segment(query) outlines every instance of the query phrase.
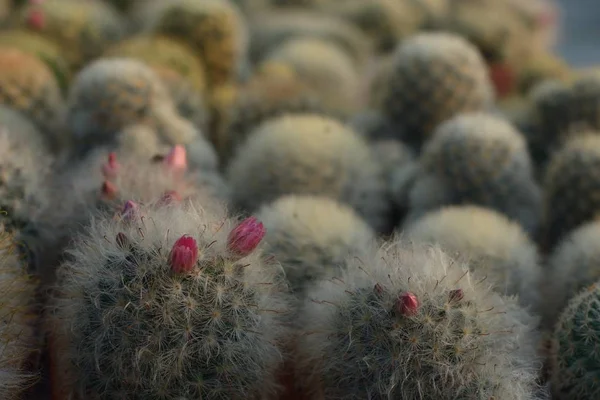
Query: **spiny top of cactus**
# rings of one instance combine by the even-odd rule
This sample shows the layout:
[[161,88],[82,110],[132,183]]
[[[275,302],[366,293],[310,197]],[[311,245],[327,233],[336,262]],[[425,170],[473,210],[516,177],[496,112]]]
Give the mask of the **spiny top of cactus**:
[[451,62],[458,59],[462,62],[485,68],[484,60],[479,52],[474,46],[461,36],[456,34],[443,32],[428,32],[417,34],[409,38],[398,46],[395,55],[395,59],[397,63],[410,63],[419,60],[443,60],[446,62]]
[[591,166],[600,164],[600,136],[597,132],[591,131],[587,131],[573,137],[566,141],[563,147],[552,157],[546,170],[545,181],[546,189],[552,191],[546,195],[554,196],[554,190],[550,190],[556,187],[555,182],[564,181],[564,179],[557,179],[562,175],[571,171],[572,173],[589,175],[591,177],[595,176],[594,170]]
[[26,89],[35,93],[36,90],[43,90],[49,83],[56,85],[56,91],[59,92],[58,85],[52,72],[45,63],[36,57],[22,50],[5,46],[1,46],[0,51],[0,69],[2,80],[4,85],[16,85],[23,89]]
[[491,398],[518,400],[533,398],[538,386],[536,382],[539,359],[536,354],[537,336],[535,329],[538,320],[516,304],[516,300],[493,292],[481,277],[468,271],[468,265],[451,258],[437,246],[420,246],[395,239],[360,256],[348,260],[348,267],[339,278],[321,282],[308,296],[299,325],[302,329],[297,366],[306,376],[310,389],[328,399],[402,398],[421,399]]

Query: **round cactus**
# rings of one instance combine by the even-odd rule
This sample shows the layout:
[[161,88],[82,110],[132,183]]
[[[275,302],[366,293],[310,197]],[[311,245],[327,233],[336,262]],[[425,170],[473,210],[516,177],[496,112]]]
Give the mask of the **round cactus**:
[[448,205],[472,204],[487,207],[502,213],[523,226],[528,233],[537,234],[540,222],[542,201],[541,192],[533,177],[532,167],[525,140],[519,132],[503,119],[483,113],[467,113],[455,117],[439,126],[431,140],[424,148],[419,161],[420,167],[419,178],[411,191],[410,197],[411,213],[408,220],[414,220],[429,211]]
[[288,195],[280,198],[268,205],[263,206],[256,214],[258,219],[263,222],[267,232],[265,238],[266,244],[264,248],[265,252],[272,254],[282,265],[292,289],[299,295],[316,280],[335,276],[346,258],[375,239],[375,233],[354,210],[331,199],[325,197]]
[[262,225],[252,217],[235,226],[235,220],[214,216],[197,205],[159,206],[125,206],[120,217],[96,221],[71,249],[72,259],[61,266],[52,333],[67,343],[65,360],[71,368],[63,384],[72,386],[72,393],[86,398],[143,399],[153,398],[172,399],[190,398],[215,399],[269,398],[278,391],[277,372],[282,362],[282,351],[287,341],[288,304],[282,270],[279,264],[266,261],[257,245],[265,234]]
[[0,46],[0,103],[19,111],[32,120],[38,128],[48,135],[48,140],[57,151],[64,144],[65,138],[59,137],[56,131],[58,127],[61,109],[64,103],[59,86],[51,70],[40,60],[35,56],[14,48]]
[[395,240],[362,256],[348,259],[348,267],[339,278],[319,283],[308,296],[299,323],[301,330],[297,353],[298,381],[312,392],[313,398],[354,400],[370,398],[409,399],[497,399],[518,400],[535,398],[539,387],[536,383],[539,360],[536,354],[536,319],[517,304],[515,299],[495,293],[478,276],[470,273],[467,265],[452,259],[437,247],[409,245],[402,241]]
[[289,40],[274,50],[264,59],[263,63],[275,62],[288,65],[297,73],[298,79],[316,92],[324,106],[343,115],[350,115],[358,110],[360,103],[360,75],[353,62],[337,45],[315,38],[298,38]]
[[24,30],[11,30],[0,33],[0,45],[4,47],[13,47],[30,54],[34,55],[43,61],[52,71],[61,88],[62,92],[65,93],[69,82],[71,78],[71,73],[68,62],[64,57],[61,48],[53,42],[36,33]]
[[227,173],[232,190],[232,202],[237,206],[250,211],[285,194],[303,194],[324,195],[352,205],[377,231],[387,229],[389,207],[383,175],[367,144],[349,128],[334,119],[308,114],[300,114],[279,117],[265,122],[254,131],[229,165]]
[[113,59],[101,59],[90,64],[79,73],[75,80],[69,96],[67,116],[68,123],[75,138],[85,148],[98,144],[111,142],[120,129],[133,124],[147,125],[155,129],[161,138],[169,144],[183,144],[191,142],[200,134],[192,124],[178,115],[167,89],[153,70],[138,60],[125,58],[115,58]]
[[600,210],[600,199],[597,195],[600,185],[600,136],[597,132],[579,136],[567,141],[564,147],[552,157],[546,171],[544,186],[544,243],[549,250],[568,233],[583,224],[595,218]]
[[572,78],[573,73],[564,59],[550,52],[544,52],[540,51],[533,54],[518,71],[517,83],[519,92],[525,94],[529,92],[534,87],[539,83],[545,80],[557,80],[561,82],[569,82]]
[[[525,233],[520,226],[495,211],[475,206],[451,206],[426,215],[410,226],[406,227],[406,233],[412,240],[429,243],[438,244],[452,254],[458,254],[470,260],[470,266],[479,276],[487,276],[486,282],[494,286],[497,291],[506,295],[518,295],[520,304],[529,308],[537,307],[539,296],[538,289],[542,274],[536,246]],[[549,300],[544,296],[544,302]]]
[[199,2],[195,0],[177,0],[166,3],[157,13],[149,25],[149,28],[158,33],[178,38],[190,44],[200,55],[205,65],[208,86],[213,87],[236,80],[241,71],[242,64],[247,52],[247,31],[244,20],[238,8],[228,0],[207,0]]
[[585,400],[600,397],[600,387],[598,383],[597,372],[600,365],[599,351],[598,347],[600,342],[600,287],[597,283],[584,290],[570,301],[567,307],[562,313],[554,331],[551,358],[551,386],[553,397],[559,400]]
[[478,50],[464,39],[456,35],[447,33],[424,33],[413,36],[398,46],[394,55],[387,83],[387,89],[383,100],[382,111],[400,128],[400,132],[409,143],[419,146],[429,137],[437,125],[459,113],[483,110],[489,106],[493,97],[493,90],[488,75],[487,68]]
[[544,302],[540,303],[540,312],[544,319],[544,326],[549,327],[554,326],[561,312],[571,298],[584,288],[594,283],[600,279],[600,222],[595,221],[586,224],[573,231],[561,241],[549,256],[547,270],[542,287]]
[[14,22],[14,26],[36,32],[59,45],[68,61],[72,71],[77,71],[87,62],[100,55],[106,47],[120,39],[125,33],[124,21],[117,11],[104,1],[58,0],[45,0],[43,1],[31,1],[21,9]]
[[23,391],[32,385],[38,377],[36,372],[28,370],[30,357],[40,349],[35,329],[34,330],[38,314],[33,303],[37,286],[34,278],[26,273],[27,268],[23,264],[14,248],[15,246],[14,238],[1,229],[0,234],[0,364],[0,398],[7,400],[17,400],[22,398]]

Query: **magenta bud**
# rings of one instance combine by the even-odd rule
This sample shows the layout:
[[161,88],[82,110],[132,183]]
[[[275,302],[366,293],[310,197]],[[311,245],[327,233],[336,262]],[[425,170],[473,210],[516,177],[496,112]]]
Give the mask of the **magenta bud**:
[[186,171],[188,166],[187,159],[187,153],[185,147],[181,145],[175,145],[166,157],[165,156],[164,162],[168,168],[176,172],[182,172]]
[[407,317],[412,316],[416,314],[419,308],[420,304],[418,299],[416,295],[410,292],[406,292],[398,297],[396,304],[396,311],[400,314]]
[[228,250],[233,254],[240,257],[245,257],[254,251],[265,235],[266,231],[262,223],[254,217],[249,217],[243,221],[235,228],[230,233],[228,239]]
[[102,185],[101,191],[103,196],[104,197],[108,199],[114,199],[116,195],[118,190],[116,186],[116,185],[109,181],[104,181]]
[[196,240],[192,237],[183,234],[174,244],[169,256],[169,261],[172,271],[176,273],[183,273],[190,272],[196,264],[199,252]]
[[122,209],[121,214],[125,219],[130,219],[138,213],[139,209],[139,205],[136,203],[130,200],[128,200],[124,205]]
[[120,167],[116,157],[116,153],[112,152],[108,154],[108,161],[101,166],[103,176],[107,179],[111,179],[115,178]]
[[462,289],[457,289],[455,290],[451,290],[449,293],[449,302],[457,302],[461,301],[464,297],[464,293]]

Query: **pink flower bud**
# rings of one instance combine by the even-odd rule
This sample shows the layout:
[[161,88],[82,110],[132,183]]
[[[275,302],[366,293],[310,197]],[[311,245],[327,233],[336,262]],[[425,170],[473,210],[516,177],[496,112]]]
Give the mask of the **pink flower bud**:
[[198,248],[196,240],[192,237],[183,234],[174,244],[169,256],[169,260],[172,271],[178,273],[183,273],[192,271],[198,260]]
[[159,202],[165,205],[180,202],[182,199],[178,192],[173,190],[169,191],[166,191],[162,196]]
[[138,213],[139,209],[139,205],[136,203],[130,200],[128,200],[124,205],[122,209],[121,214],[125,219],[130,219],[132,218]]
[[175,145],[166,157],[165,156],[164,162],[168,167],[170,169],[176,172],[183,172],[188,168],[186,149],[181,145]]
[[454,290],[451,290],[449,294],[449,302],[453,302],[454,303],[458,302],[464,298],[464,293],[462,289],[458,289]]
[[262,223],[254,217],[249,217],[243,221],[235,228],[230,233],[228,239],[228,247],[229,251],[237,256],[244,257],[248,255],[254,251],[265,235],[266,231]]
[[407,317],[412,316],[416,314],[419,308],[420,304],[418,298],[414,294],[410,292],[406,292],[398,297],[396,304],[396,311],[400,314]]
[[45,16],[42,10],[37,9],[33,9],[28,13],[26,21],[27,25],[31,28],[35,30],[40,30],[44,28],[46,23]]
[[101,188],[102,196],[107,199],[111,199],[115,198],[118,190],[116,186],[116,185],[109,181],[104,181],[102,185],[102,190]]
[[120,167],[120,164],[117,162],[116,153],[112,152],[108,154],[108,161],[104,164],[102,166],[102,172],[103,176],[107,179],[113,179],[115,178]]

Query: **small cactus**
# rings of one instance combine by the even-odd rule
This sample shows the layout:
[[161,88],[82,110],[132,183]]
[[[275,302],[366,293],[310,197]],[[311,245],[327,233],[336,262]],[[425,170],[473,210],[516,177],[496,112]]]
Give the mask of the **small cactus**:
[[387,87],[383,101],[382,110],[399,128],[405,140],[418,147],[431,135],[436,126],[460,113],[484,110],[490,106],[493,98],[493,91],[484,60],[476,48],[461,37],[450,33],[423,33],[413,36],[400,44],[394,53],[391,70],[388,76]]
[[558,400],[585,400],[598,398],[600,394],[597,371],[600,364],[599,352],[600,340],[600,285],[596,283],[582,290],[582,291],[570,301],[567,307],[562,313],[554,330],[550,360],[551,378],[551,386],[553,397]]
[[[495,211],[475,206],[452,206],[427,214],[405,229],[406,234],[413,240],[426,243],[438,244],[451,254],[457,254],[470,260],[470,266],[478,275],[487,277],[486,281],[503,295],[518,295],[521,306],[533,308],[539,305],[539,288],[542,276],[542,271],[535,243],[531,241],[521,227]],[[544,296],[544,302],[551,301]]]
[[299,297],[303,295],[304,290],[316,281],[325,277],[333,277],[338,273],[348,255],[375,239],[375,233],[354,210],[334,200],[317,196],[307,196],[290,195],[282,197],[270,204],[263,206],[256,214],[266,227],[265,252],[273,254],[277,260],[281,262],[291,286]]
[[483,113],[465,113],[448,120],[437,128],[431,140],[424,148],[419,161],[420,173],[410,193],[410,209],[409,221],[414,221],[425,213],[442,206],[451,205],[471,204],[488,207],[502,213],[522,225],[527,232],[533,235],[538,233],[540,223],[542,202],[541,191],[534,179],[531,161],[524,138],[510,123],[498,117]]
[[515,299],[492,292],[478,275],[469,273],[468,265],[452,259],[438,247],[412,245],[395,239],[362,255],[347,260],[348,267],[338,278],[321,282],[309,293],[298,324],[301,329],[297,354],[297,380],[312,393],[310,398],[333,399],[455,399],[459,398],[520,400],[533,398],[539,389],[536,380],[540,361],[536,354],[536,319],[517,304]]
[[[269,398],[278,392],[277,374],[282,362],[282,350],[288,339],[287,318],[288,311],[286,289],[280,264],[266,263],[261,251],[245,242],[244,251],[232,257],[230,232],[236,229],[235,220],[217,217],[199,207],[188,203],[176,206],[140,206],[141,218],[98,220],[71,248],[72,259],[61,266],[58,293],[54,301],[53,333],[67,343],[67,352],[55,356],[64,357],[70,369],[64,384],[71,386],[71,394],[93,399],[107,397],[113,399],[240,399]],[[249,231],[257,227],[243,222],[248,237],[256,233]]]
[[387,230],[389,206],[384,179],[379,165],[373,156],[366,142],[348,127],[334,119],[308,114],[299,114],[278,117],[265,122],[254,131],[229,165],[227,172],[232,191],[232,202],[236,206],[249,211],[253,211],[263,204],[268,203],[283,195],[290,194],[304,194],[321,195],[342,201],[352,206],[377,230]]

